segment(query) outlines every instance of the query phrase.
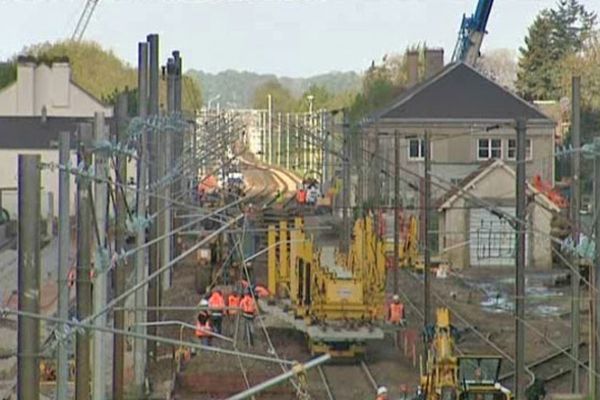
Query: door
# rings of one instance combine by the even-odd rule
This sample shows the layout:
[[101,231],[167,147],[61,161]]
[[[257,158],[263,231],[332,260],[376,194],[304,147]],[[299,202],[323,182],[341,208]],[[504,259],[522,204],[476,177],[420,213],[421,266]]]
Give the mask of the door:
[[[470,253],[470,265],[475,267],[480,266],[515,266],[516,244],[516,238],[515,231],[508,220],[500,218],[484,208],[474,208],[470,210],[470,243],[469,247]],[[515,216],[515,211],[514,207],[497,207],[504,214]],[[527,235],[526,236],[525,245],[528,246]]]

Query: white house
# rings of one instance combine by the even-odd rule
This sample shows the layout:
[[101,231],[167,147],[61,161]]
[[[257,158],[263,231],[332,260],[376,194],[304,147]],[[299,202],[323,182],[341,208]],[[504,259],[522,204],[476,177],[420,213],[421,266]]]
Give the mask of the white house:
[[53,62],[49,65],[42,63],[36,63],[33,59],[22,57],[18,59],[17,72],[17,80],[0,91],[0,116],[40,116],[44,114],[48,116],[77,117],[92,117],[95,112],[104,112],[106,117],[112,117],[114,108],[101,102],[74,82],[71,77],[71,69],[68,62]]
[[[61,131],[71,132],[72,161],[76,166],[76,133],[81,123],[86,122],[92,123],[95,112],[101,112],[105,114],[107,129],[112,125],[113,107],[103,103],[72,81],[69,62],[53,62],[49,65],[35,62],[34,59],[21,57],[18,62],[17,71],[17,80],[0,91],[0,175],[0,198],[3,208],[7,210],[13,219],[17,215],[17,192],[9,189],[17,187],[17,154],[40,154],[43,163],[58,163],[58,136]],[[57,215],[58,205],[58,170],[42,169],[42,212],[45,216],[49,210],[47,198],[50,192],[54,198],[53,215]],[[71,190],[71,200],[75,198],[75,185],[72,179]],[[70,211],[74,213],[74,201]]]

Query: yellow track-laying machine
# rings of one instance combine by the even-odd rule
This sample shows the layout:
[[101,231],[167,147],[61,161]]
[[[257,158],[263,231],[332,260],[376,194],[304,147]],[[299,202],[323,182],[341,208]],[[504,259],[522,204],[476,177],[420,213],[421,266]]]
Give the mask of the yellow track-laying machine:
[[270,226],[268,233],[268,280],[269,292],[277,294],[276,304],[263,304],[269,311],[307,334],[311,351],[315,354],[327,352],[337,357],[353,357],[364,353],[366,340],[383,339],[383,331],[375,325],[384,319],[385,278],[386,274],[383,242],[376,236],[371,216],[357,219],[353,231],[353,240],[348,254],[341,253],[333,246],[317,246],[313,238],[305,232],[302,218],[296,218],[290,227],[286,221],[281,221],[278,227]]

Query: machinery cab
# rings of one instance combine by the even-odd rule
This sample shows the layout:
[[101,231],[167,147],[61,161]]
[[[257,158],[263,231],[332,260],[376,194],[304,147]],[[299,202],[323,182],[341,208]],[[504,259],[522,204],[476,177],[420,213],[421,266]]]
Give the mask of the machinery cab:
[[451,325],[449,309],[441,308],[437,310],[436,324],[425,328],[424,337],[428,350],[428,354],[426,367],[421,376],[420,385],[421,393],[418,400],[512,400],[511,391],[503,387],[498,381],[501,365],[501,358],[496,356],[457,356],[455,349],[455,339],[457,335],[457,329]]
[[458,374],[461,393],[458,400],[512,400],[511,392],[498,383],[501,365],[502,357],[490,356],[465,356],[461,357],[457,357],[458,365]]

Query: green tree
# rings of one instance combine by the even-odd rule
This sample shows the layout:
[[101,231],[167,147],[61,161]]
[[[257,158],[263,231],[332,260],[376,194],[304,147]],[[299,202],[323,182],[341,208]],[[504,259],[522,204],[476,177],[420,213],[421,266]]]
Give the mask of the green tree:
[[[37,44],[24,49],[21,54],[33,57],[39,63],[51,64],[55,60],[68,60],[71,67],[73,81],[97,98],[113,105],[116,100],[116,94],[129,89],[130,105],[130,112],[137,109],[137,99],[135,95],[137,86],[137,73],[135,69],[120,59],[113,53],[104,49],[98,44],[94,42],[86,42],[60,41],[62,42]],[[182,106],[184,110],[191,111],[200,108],[202,103],[201,91],[198,83],[186,74],[183,78],[182,87]],[[16,68],[15,61],[0,65],[0,88],[10,83],[16,79]],[[160,80],[160,100],[161,104],[166,104],[166,80]]]
[[16,79],[16,64],[11,61],[3,63],[0,63],[0,89],[1,89],[8,85]]
[[554,24],[554,29],[552,34],[553,48],[559,58],[573,51],[579,51],[582,47],[587,39],[591,36],[597,20],[597,15],[593,12],[587,11],[583,5],[579,3],[579,0],[560,0],[557,5],[556,9],[550,10],[550,15]]
[[561,93],[560,81],[561,77],[561,63],[565,58],[574,53],[581,51],[585,42],[591,35],[596,23],[596,14],[588,11],[576,0],[560,0],[555,9],[547,9],[540,12],[529,29],[525,41],[525,46],[520,48],[519,70],[517,76],[517,88],[521,95],[529,100],[546,99],[557,99]]
[[299,108],[307,110],[308,108],[308,99],[311,95],[313,99],[313,110],[329,108],[332,100],[333,100],[333,96],[324,86],[313,84],[304,92],[299,100]]
[[272,98],[273,110],[276,112],[286,112],[295,111],[298,105],[297,100],[292,95],[289,90],[284,87],[278,80],[269,80],[255,89],[252,103],[254,108],[264,109],[268,108],[268,97],[270,94]]

